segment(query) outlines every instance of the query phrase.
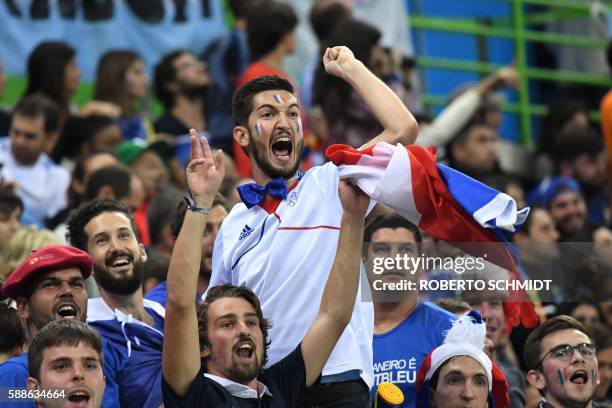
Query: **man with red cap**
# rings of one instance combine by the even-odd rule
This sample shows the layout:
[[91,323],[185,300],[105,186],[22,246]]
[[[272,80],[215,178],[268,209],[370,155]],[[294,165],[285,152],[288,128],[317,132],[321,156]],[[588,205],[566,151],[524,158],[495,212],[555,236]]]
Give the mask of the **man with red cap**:
[[[14,300],[19,314],[26,321],[28,332],[28,342],[49,322],[64,319],[85,321],[87,312],[87,295],[84,282],[92,273],[93,261],[89,254],[76,248],[67,246],[53,245],[34,251],[8,278],[2,289],[3,295]],[[0,364],[0,388],[15,389],[25,389],[29,374],[27,352]],[[14,406],[23,408],[25,405],[16,400]],[[14,404],[3,402],[3,407],[10,408]]]

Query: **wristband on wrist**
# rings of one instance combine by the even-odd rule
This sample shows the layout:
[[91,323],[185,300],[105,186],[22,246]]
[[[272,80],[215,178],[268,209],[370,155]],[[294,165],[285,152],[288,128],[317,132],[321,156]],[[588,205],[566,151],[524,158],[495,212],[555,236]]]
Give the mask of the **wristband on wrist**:
[[210,209],[209,208],[205,208],[197,207],[196,203],[192,200],[186,197],[183,197],[187,205],[187,209],[191,211],[200,213],[204,215],[208,215]]

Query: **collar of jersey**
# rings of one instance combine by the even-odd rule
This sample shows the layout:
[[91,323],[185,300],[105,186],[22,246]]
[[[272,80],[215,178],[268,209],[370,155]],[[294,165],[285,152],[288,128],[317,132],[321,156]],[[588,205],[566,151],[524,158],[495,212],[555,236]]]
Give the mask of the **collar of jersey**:
[[[269,214],[273,214],[283,200],[275,197],[270,197],[266,196],[266,198],[258,205],[263,209]],[[291,186],[287,188],[287,193],[291,192],[299,183],[305,174],[299,171],[296,175],[296,182]]]
[[[135,318],[130,314],[126,314],[118,309],[112,310],[101,297],[88,299],[88,312],[86,321],[87,323],[105,320],[116,320],[121,323],[135,324],[146,327],[158,333],[163,337],[163,332]],[[165,319],[165,308],[159,303],[147,299],[143,299],[143,304],[145,308],[150,309],[161,317]]]
[[262,382],[257,381],[257,391],[247,386],[232,381],[226,378],[206,373],[203,375],[216,382],[220,385],[233,396],[239,398],[260,398],[264,395],[268,396],[273,397],[273,396],[266,386]]

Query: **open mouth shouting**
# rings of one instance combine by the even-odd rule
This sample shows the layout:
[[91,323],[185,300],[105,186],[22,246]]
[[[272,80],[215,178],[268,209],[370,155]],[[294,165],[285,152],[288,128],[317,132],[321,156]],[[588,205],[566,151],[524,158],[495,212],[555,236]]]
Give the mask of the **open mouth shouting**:
[[59,316],[62,319],[73,319],[80,320],[81,314],[80,309],[75,303],[71,302],[61,302],[56,305],[55,310],[55,314]]
[[234,352],[237,356],[240,361],[250,361],[253,357],[255,353],[255,344],[251,341],[239,341],[234,348]]
[[573,385],[583,386],[589,383],[589,377],[588,372],[584,369],[579,369],[575,371],[569,376],[569,380]]
[[92,399],[90,394],[87,390],[83,389],[77,389],[68,393],[68,395],[66,407],[75,408],[85,408],[90,407],[90,400]]
[[291,158],[291,154],[294,149],[293,140],[290,134],[284,130],[275,132],[272,142],[271,147],[271,151],[274,158],[278,161],[282,163],[288,163]]

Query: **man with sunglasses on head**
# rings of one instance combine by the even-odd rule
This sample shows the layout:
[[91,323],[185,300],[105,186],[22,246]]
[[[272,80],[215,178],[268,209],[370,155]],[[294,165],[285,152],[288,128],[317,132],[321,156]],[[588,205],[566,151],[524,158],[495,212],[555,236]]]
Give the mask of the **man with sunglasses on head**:
[[534,330],[529,336],[526,342],[524,352],[524,359],[528,370],[527,381],[539,391],[542,397],[539,408],[597,408],[592,401],[599,377],[595,345],[588,335],[584,326],[572,317],[560,315],[545,322]]

